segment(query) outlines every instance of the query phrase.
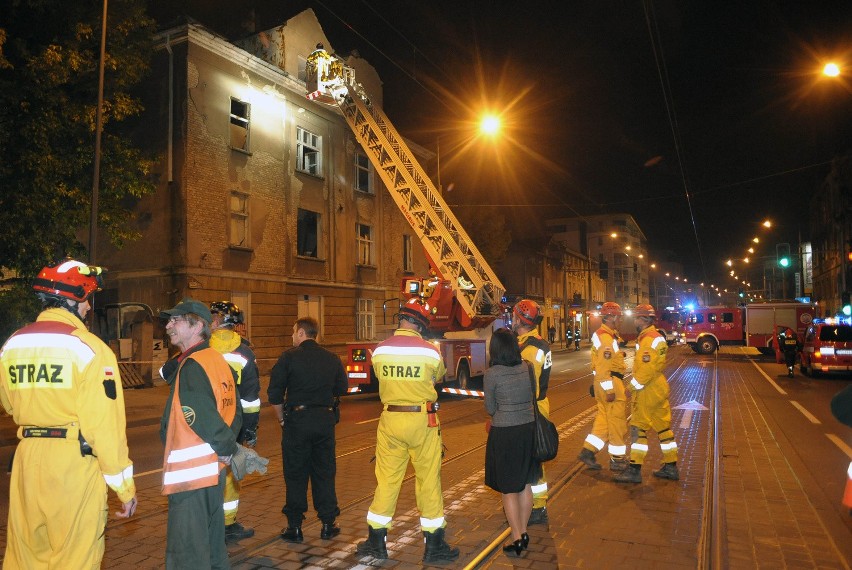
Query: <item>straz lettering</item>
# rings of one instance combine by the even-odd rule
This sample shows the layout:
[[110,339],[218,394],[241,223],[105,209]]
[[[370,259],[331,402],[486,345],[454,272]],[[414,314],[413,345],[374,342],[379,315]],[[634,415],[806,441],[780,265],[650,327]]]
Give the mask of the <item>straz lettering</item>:
[[34,364],[24,364],[10,365],[8,371],[11,384],[61,384],[65,382],[64,378],[61,375],[64,369],[64,365],[46,364],[43,363],[38,365]]
[[384,365],[382,367],[382,375],[386,377],[405,378],[420,378],[420,366],[406,366]]

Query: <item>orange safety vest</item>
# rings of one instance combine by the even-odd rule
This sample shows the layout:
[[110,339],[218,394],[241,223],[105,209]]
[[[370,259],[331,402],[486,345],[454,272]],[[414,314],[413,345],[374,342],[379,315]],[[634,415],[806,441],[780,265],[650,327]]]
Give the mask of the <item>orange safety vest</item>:
[[[219,472],[225,465],[218,460],[218,456],[209,443],[203,441],[190,426],[182,409],[179,394],[180,368],[176,377],[167,431],[164,458],[162,494],[168,495],[173,493],[204,488],[217,485]],[[199,363],[204,370],[213,390],[220,416],[228,425],[232,424],[236,414],[236,393],[231,369],[220,353],[211,348],[206,348],[195,352],[187,357]]]

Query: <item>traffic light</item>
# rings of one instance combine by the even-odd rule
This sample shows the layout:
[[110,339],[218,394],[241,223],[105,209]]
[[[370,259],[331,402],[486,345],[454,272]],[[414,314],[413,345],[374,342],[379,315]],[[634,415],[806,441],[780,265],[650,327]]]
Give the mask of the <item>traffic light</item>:
[[738,291],[738,296],[741,298],[745,297],[744,296],[744,291],[741,287]]
[[777,262],[780,267],[785,268],[790,267],[791,262],[790,255],[790,245],[787,243],[776,244],[776,250]]
[[841,292],[841,309],[842,313],[846,316],[852,315],[852,304],[850,301],[850,292]]

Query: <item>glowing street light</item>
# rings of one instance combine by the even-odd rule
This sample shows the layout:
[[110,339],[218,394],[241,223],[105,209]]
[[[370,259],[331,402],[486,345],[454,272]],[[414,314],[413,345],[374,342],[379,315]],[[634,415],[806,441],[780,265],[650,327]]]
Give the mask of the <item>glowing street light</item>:
[[838,77],[840,74],[840,68],[835,62],[829,62],[825,64],[822,72],[825,76],[830,77]]
[[492,136],[498,133],[501,127],[501,121],[499,117],[491,114],[486,114],[482,119],[480,123],[480,131],[487,135]]

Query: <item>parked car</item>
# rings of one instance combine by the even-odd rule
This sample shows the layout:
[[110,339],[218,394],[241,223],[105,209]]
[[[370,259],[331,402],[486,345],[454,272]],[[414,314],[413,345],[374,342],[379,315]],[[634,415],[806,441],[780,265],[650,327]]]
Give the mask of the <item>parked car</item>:
[[833,319],[814,320],[807,330],[804,337],[800,368],[803,374],[810,376],[820,373],[852,372],[852,324]]

